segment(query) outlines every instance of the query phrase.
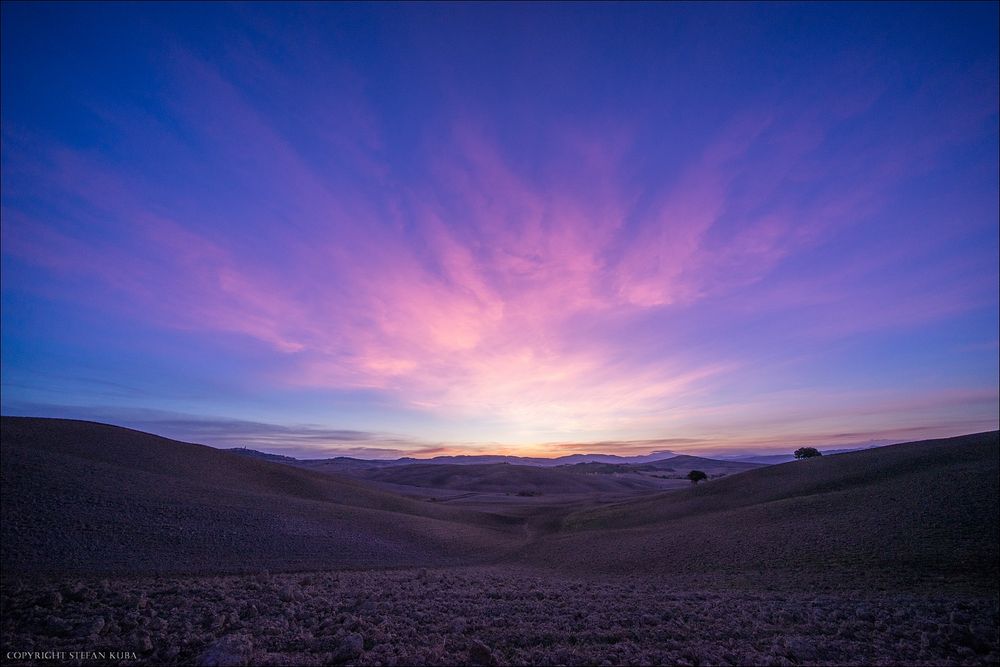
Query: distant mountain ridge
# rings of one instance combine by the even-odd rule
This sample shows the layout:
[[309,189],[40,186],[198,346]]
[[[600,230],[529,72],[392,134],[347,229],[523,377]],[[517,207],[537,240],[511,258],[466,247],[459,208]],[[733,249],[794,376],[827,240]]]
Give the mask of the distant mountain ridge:
[[632,456],[622,456],[611,454],[574,454],[551,458],[537,457],[525,457],[506,455],[470,455],[438,456],[426,459],[407,457],[389,460],[365,459],[350,457],[335,457],[324,459],[302,459],[263,452],[247,448],[231,448],[224,451],[244,456],[276,461],[293,462],[308,467],[321,467],[335,465],[347,468],[375,468],[391,466],[418,464],[474,465],[505,463],[520,465],[550,467],[586,463],[637,464],[657,462],[677,456],[675,452],[663,450],[644,455]]
[[[595,453],[566,455],[558,457],[525,457],[510,455],[456,455],[427,458],[403,457],[395,459],[367,459],[345,456],[317,459],[304,459],[265,452],[244,447],[223,450],[231,453],[260,459],[287,463],[309,468],[341,468],[345,470],[355,470],[417,464],[466,465],[478,465],[504,463],[518,465],[548,467],[582,464],[636,465],[660,463],[676,458],[675,463],[681,463],[680,456],[692,461],[745,463],[750,464],[773,465],[795,460],[793,453],[771,454],[722,454],[715,456],[699,456],[679,453],[669,450],[661,450],[644,455],[628,456]],[[836,449],[820,449],[822,455],[834,455],[882,446],[877,443],[859,447]]]

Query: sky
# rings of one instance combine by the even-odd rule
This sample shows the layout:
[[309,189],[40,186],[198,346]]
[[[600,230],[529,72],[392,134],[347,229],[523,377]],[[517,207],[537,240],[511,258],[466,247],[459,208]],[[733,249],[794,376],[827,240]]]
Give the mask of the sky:
[[593,451],[630,455],[662,450],[709,453],[784,452],[801,445],[842,446],[947,436],[998,429],[998,3],[290,4],[4,3],[2,19],[2,414],[92,419],[216,446],[244,446],[302,457],[501,453],[546,456]]

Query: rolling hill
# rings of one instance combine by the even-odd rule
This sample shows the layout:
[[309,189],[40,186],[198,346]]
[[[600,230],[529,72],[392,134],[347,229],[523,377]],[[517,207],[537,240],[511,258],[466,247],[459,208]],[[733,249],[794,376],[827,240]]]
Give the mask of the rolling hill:
[[729,461],[689,455],[679,455],[643,465],[642,469],[653,470],[672,470],[685,473],[691,470],[702,470],[711,476],[716,475],[733,474],[762,467],[764,464],[747,462]]
[[373,489],[356,480],[308,471],[108,425],[70,420],[3,417],[2,423],[2,562],[5,573],[32,571],[123,572],[236,572],[263,569],[346,568],[467,562],[493,558],[505,549],[509,518],[415,501]]
[[[489,463],[446,463],[444,457],[420,462],[413,459],[399,459],[391,461],[369,461],[344,457],[318,460],[273,459],[278,462],[306,469],[370,480],[387,489],[403,493],[412,493],[417,489],[453,490],[480,493],[508,493],[526,495],[632,494],[679,487],[689,471],[697,469],[707,473],[711,478],[752,470],[764,464],[717,460],[687,455],[677,455],[642,463],[646,457],[636,457],[640,462],[628,463],[594,460],[556,465],[529,463],[493,462],[492,458],[517,458],[513,457],[467,457],[471,459],[491,459]],[[522,459],[532,461],[561,461],[575,457],[561,457],[557,459]],[[604,459],[630,460],[623,457],[604,457]],[[246,450],[234,450],[243,455],[249,455]]]
[[692,470],[700,470],[711,477],[716,477],[743,472],[761,467],[766,464],[720,460],[688,455],[679,455],[649,463],[637,464],[617,464],[592,462],[561,466],[558,469],[576,473],[593,474],[641,474],[645,473],[670,474],[677,477],[682,477]]
[[[64,420],[4,418],[0,422],[4,645],[70,651],[126,647],[148,664],[996,664],[998,433],[894,446],[755,469],[666,493],[653,492],[613,502],[601,491],[549,503],[484,494],[478,506],[417,501],[378,489],[383,482],[342,477],[99,424]],[[616,474],[584,474],[556,468],[432,464],[393,467],[412,481],[442,485],[553,483],[556,488],[603,488]]]
[[551,495],[609,493],[633,493],[637,491],[651,491],[663,488],[655,480],[635,474],[594,476],[576,474],[564,468],[538,467],[499,463],[479,465],[417,464],[365,470],[356,473],[365,479],[405,486],[479,492]]
[[903,444],[770,466],[693,487],[605,507],[582,510],[565,517],[559,529],[528,547],[517,558],[564,571],[674,575],[681,573],[739,572],[761,577],[830,576],[910,583],[938,580],[978,582],[995,587],[998,573],[998,460],[998,432],[990,432],[962,437]]
[[[760,468],[663,493],[645,484],[663,481],[632,474],[580,474],[571,468],[492,465],[414,464],[359,471],[366,479],[313,471],[92,422],[6,417],[2,419],[2,562],[5,572],[148,573],[367,568],[498,563],[559,571],[563,574],[632,574],[664,577],[727,573],[778,581],[835,579],[897,586],[932,581],[996,584],[998,548],[998,437],[997,432],[884,447]],[[427,502],[384,490],[386,486],[494,493],[468,505]],[[504,505],[504,494],[523,493],[575,499],[548,504]],[[692,456],[652,465],[706,467],[705,461]]]

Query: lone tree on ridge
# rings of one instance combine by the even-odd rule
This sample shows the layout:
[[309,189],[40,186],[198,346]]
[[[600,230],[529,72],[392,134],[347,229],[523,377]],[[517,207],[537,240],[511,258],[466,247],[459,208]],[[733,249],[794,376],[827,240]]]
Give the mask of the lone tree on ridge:
[[815,448],[811,447],[804,447],[797,449],[794,453],[794,457],[797,459],[803,459],[817,457],[822,456],[822,453]]
[[697,470],[692,470],[688,473],[687,477],[692,483],[696,484],[700,481],[708,479],[707,475],[703,471]]

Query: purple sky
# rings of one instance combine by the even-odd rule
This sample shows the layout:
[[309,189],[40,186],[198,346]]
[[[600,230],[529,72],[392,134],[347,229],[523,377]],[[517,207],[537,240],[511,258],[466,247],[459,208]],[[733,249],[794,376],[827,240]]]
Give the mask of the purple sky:
[[302,456],[473,453],[562,454],[599,448],[612,453],[782,451],[803,444],[836,446],[957,434],[998,428],[998,4],[736,4],[70,5],[5,3],[3,14],[2,413],[91,418],[208,444],[251,447]]

